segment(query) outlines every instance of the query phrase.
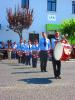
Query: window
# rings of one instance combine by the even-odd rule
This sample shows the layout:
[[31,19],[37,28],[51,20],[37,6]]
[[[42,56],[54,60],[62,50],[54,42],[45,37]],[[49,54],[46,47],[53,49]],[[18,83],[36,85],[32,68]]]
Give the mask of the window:
[[22,5],[22,8],[29,8],[29,0],[22,0],[22,4],[21,2]]
[[56,11],[56,0],[47,0],[47,10],[50,11]]
[[75,1],[72,1],[72,13],[75,14]]

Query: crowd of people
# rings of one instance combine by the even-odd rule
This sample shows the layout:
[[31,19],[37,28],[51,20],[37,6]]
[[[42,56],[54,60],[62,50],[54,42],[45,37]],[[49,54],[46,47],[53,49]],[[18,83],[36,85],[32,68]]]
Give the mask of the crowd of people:
[[22,63],[26,65],[26,66],[28,65],[34,67],[32,68],[36,68],[37,66],[38,57],[40,60],[40,68],[41,72],[47,72],[46,67],[47,69],[47,65],[48,57],[52,57],[52,61],[53,67],[54,76],[57,80],[57,78],[60,79],[61,77],[60,78],[61,70],[61,62],[60,60],[56,60],[54,57],[54,53],[53,52],[57,41],[61,40],[59,39],[60,35],[57,31],[55,34],[55,38],[51,39],[51,42],[47,37],[47,36],[45,32],[42,32],[42,39],[41,37],[39,41],[37,40],[33,41],[35,42],[33,44],[29,39],[27,43],[25,39],[24,42],[21,38],[19,43],[17,43],[15,42],[11,44],[10,42],[7,46],[4,42],[1,43],[0,48],[0,49],[4,49],[6,50],[1,52],[4,52],[4,56],[6,55],[7,57],[7,50],[5,49],[10,48],[12,49],[12,58],[18,59],[18,63]]

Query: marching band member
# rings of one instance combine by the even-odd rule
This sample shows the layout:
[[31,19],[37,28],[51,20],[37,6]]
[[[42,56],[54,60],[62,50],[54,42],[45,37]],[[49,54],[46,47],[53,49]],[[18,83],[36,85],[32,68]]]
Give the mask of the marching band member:
[[[52,62],[54,74],[54,76],[57,80],[57,78],[60,79],[62,78],[60,76],[61,72],[61,61],[60,60],[56,60],[54,57],[54,55],[52,51]],[[59,32],[56,32],[55,34],[55,38],[52,38],[51,41],[52,46],[51,46],[53,51],[54,51],[54,50],[56,43],[60,41],[60,36]],[[59,50],[59,52],[60,52],[60,51]]]
[[32,67],[35,68],[37,67],[37,62],[39,51],[39,47],[38,40],[35,40],[33,45],[32,46]]
[[27,45],[26,48],[26,65],[31,65],[31,55],[32,49],[31,51],[32,45],[30,40],[29,40]]
[[12,54],[13,58],[17,59],[16,58],[16,53],[17,45],[15,41],[12,45],[12,50],[13,48]]
[[26,51],[27,45],[26,40],[24,40],[23,45],[23,53],[22,60],[23,64],[26,64]]
[[17,44],[17,49],[18,61],[20,63],[22,63],[22,59],[23,51],[23,43],[21,38],[20,41],[18,45]]
[[39,43],[40,51],[40,62],[41,72],[46,72],[47,62],[48,54],[48,50],[50,50],[50,41],[47,37],[47,36],[45,32],[42,32],[42,38],[41,38]]

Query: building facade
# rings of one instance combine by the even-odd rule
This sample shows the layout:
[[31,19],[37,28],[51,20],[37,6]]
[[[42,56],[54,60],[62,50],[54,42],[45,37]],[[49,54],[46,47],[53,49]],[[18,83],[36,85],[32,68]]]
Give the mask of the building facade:
[[[7,0],[6,4],[5,2],[4,4],[5,0],[1,0],[3,1],[0,1],[0,21],[2,28],[1,26],[0,35],[0,41],[3,40],[11,39],[14,40],[16,39],[18,42],[19,38],[17,33],[16,35],[13,31],[8,30],[7,32],[7,26],[8,24],[6,18],[6,8],[11,7],[13,10],[15,7],[16,6],[21,5],[21,8],[22,6],[23,8],[28,1],[29,8],[32,9],[33,9],[33,22],[29,29],[28,30],[24,30],[23,33],[23,38],[28,40],[29,36],[29,33],[34,33],[34,31],[36,35],[38,32],[40,37],[41,33],[41,32],[46,31],[44,32],[49,32],[51,34],[53,30],[57,30],[59,28],[59,24],[63,22],[64,20],[72,18],[75,18],[75,0],[65,0],[67,1],[63,0],[14,0],[10,1],[12,0]],[[13,38],[14,37],[16,38]]]

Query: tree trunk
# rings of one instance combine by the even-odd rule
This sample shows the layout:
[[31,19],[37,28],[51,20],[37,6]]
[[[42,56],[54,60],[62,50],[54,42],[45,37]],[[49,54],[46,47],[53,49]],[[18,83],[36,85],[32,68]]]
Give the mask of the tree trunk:
[[22,40],[22,34],[20,37],[20,40]]
[[20,40],[22,40],[22,33],[19,33]]

